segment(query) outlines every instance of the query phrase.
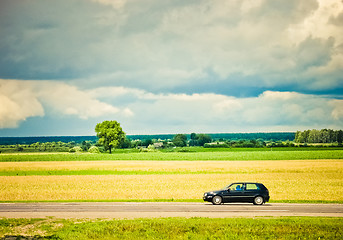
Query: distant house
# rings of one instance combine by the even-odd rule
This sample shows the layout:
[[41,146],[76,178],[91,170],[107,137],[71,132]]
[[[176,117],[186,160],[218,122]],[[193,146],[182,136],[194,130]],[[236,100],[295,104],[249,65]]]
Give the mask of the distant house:
[[205,143],[208,145],[216,145],[221,144],[221,145],[226,143],[224,142],[212,142],[210,143]]
[[156,142],[158,143],[154,143],[153,145],[156,149],[161,148],[163,147],[163,143],[161,142]]

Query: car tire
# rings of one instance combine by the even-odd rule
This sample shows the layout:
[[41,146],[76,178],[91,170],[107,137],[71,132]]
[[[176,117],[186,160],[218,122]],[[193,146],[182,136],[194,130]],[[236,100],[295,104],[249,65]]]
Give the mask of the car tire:
[[212,204],[214,205],[218,205],[222,204],[222,197],[218,196],[214,196],[212,200]]
[[264,200],[262,196],[256,196],[253,201],[253,204],[256,205],[262,205],[264,202]]

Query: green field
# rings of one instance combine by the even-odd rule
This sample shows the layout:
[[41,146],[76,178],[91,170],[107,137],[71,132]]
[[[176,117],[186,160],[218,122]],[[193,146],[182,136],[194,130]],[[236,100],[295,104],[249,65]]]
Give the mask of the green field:
[[90,220],[80,219],[76,220],[58,219],[0,219],[0,237],[7,235],[16,236],[18,240],[20,236],[27,236],[46,237],[44,239],[122,239],[343,239],[343,218],[326,218],[320,217],[316,218],[306,217],[286,217],[284,218],[232,218],[220,219],[198,218],[168,218],[148,219],[126,220]]
[[42,161],[85,161],[108,160],[153,160],[164,161],[162,160],[171,161],[177,160],[196,161],[226,161],[249,160],[291,160],[314,159],[343,159],[343,150],[339,149],[335,150],[320,150],[316,149],[306,150],[295,150],[291,151],[286,149],[269,149],[269,151],[263,150],[248,150],[232,151],[229,149],[225,151],[222,149],[211,150],[213,151],[208,151],[202,152],[198,151],[192,152],[127,152],[120,152],[112,154],[93,154],[83,153],[79,154],[75,153],[62,153],[44,154],[37,153],[27,154],[23,153],[15,154],[0,154],[0,162],[7,162]]

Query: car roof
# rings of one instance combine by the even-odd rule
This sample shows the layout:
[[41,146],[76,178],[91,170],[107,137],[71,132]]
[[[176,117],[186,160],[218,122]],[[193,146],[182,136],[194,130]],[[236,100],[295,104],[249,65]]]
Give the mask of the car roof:
[[261,184],[264,185],[262,183],[252,182],[235,182],[231,184]]

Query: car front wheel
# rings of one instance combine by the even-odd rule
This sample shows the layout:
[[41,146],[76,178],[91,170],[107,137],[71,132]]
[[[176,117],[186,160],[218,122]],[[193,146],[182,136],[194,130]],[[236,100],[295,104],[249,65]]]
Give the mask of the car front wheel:
[[254,198],[253,204],[256,205],[261,205],[265,202],[264,201],[263,197],[259,196],[258,196]]
[[222,202],[222,198],[219,196],[214,196],[212,200],[212,203],[215,205],[220,205]]

